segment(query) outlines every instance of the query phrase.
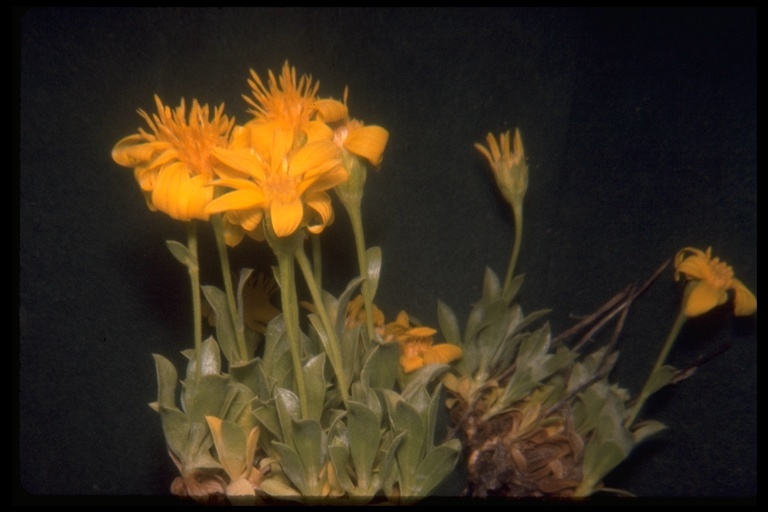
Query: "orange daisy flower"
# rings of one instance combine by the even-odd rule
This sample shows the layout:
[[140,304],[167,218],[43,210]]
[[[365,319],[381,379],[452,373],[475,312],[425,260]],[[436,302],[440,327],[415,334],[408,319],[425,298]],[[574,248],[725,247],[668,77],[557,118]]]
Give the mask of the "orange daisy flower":
[[113,160],[120,165],[134,168],[134,175],[144,194],[149,208],[153,211],[159,210],[178,220],[188,221],[192,219],[208,220],[209,216],[205,211],[206,204],[213,198],[213,188],[209,186],[214,176],[211,152],[214,147],[224,147],[228,144],[234,121],[223,114],[224,104],[215,109],[211,120],[208,105],[202,106],[194,99],[187,118],[184,101],[173,111],[163,104],[156,94],[155,99],[158,113],[151,116],[142,110],[137,111],[148,123],[151,133],[140,128],[138,133],[124,138],[117,143],[112,151]]

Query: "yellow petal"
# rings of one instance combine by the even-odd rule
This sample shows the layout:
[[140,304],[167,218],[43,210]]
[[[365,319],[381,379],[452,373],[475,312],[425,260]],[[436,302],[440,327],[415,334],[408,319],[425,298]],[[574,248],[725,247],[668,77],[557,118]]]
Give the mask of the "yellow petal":
[[265,176],[264,171],[264,163],[255,156],[246,151],[240,150],[236,151],[224,148],[216,147],[211,148],[211,154],[220,162],[226,166],[247,176],[252,176],[258,180],[264,180]]
[[407,331],[406,334],[410,336],[419,337],[430,337],[434,335],[437,331],[433,328],[420,326],[421,327],[415,327]]
[[264,196],[260,189],[252,189],[250,190],[236,190],[225,194],[211,201],[206,208],[206,212],[210,214],[215,213],[219,213],[223,211],[236,210],[244,210],[264,206]]
[[306,141],[307,144],[318,141],[332,141],[334,136],[333,130],[327,125],[321,121],[311,121],[302,126],[307,138]]
[[420,357],[410,357],[402,356],[400,359],[400,364],[406,374],[414,371],[424,366],[424,360]]
[[345,104],[336,100],[330,99],[319,99],[313,103],[318,115],[318,119],[327,123],[333,123],[347,118],[348,114],[348,110]]
[[340,164],[340,150],[336,145],[329,141],[318,141],[304,146],[291,157],[289,172],[291,176],[300,176],[306,173],[312,175],[320,174],[337,166]]
[[305,205],[311,209],[319,215],[320,220],[320,224],[310,224],[306,227],[311,233],[318,234],[333,220],[333,211],[330,198],[325,192],[319,192],[317,193],[308,195],[305,199]]
[[437,344],[439,345],[432,346],[429,351],[436,360],[433,362],[445,363],[449,363],[462,357],[462,349],[456,345],[450,344]]
[[189,174],[185,166],[182,163],[178,162],[165,167],[158,175],[156,185],[152,192],[152,201],[155,207],[177,220],[191,220],[185,217],[189,197]]
[[756,311],[757,304],[756,303],[756,298],[752,292],[740,281],[737,279],[733,279],[734,301],[734,314],[737,316],[748,316],[752,314]]
[[297,193],[302,194],[306,192],[316,192],[328,190],[342,183],[346,182],[349,177],[348,172],[340,165],[321,174],[305,177],[297,188]]
[[213,198],[213,188],[209,186],[209,179],[203,175],[198,175],[190,179],[189,186],[189,198],[186,215],[187,217],[207,221],[210,217],[205,211],[206,206]]
[[373,125],[374,126],[363,126],[349,132],[343,144],[349,151],[366,159],[375,167],[379,166],[381,162],[383,153],[387,143],[389,135],[388,131],[381,127]]
[[693,287],[688,296],[685,306],[685,314],[690,317],[694,317],[706,313],[720,304],[724,303],[727,299],[727,293],[723,290],[713,287],[703,280]]
[[698,279],[706,279],[710,272],[709,258],[704,255],[697,255],[689,256],[681,261],[676,266],[676,272],[684,274],[689,278]]
[[291,235],[300,225],[304,215],[303,206],[301,200],[297,199],[286,203],[278,200],[273,201],[270,207],[270,213],[273,230],[278,237],[285,237]]

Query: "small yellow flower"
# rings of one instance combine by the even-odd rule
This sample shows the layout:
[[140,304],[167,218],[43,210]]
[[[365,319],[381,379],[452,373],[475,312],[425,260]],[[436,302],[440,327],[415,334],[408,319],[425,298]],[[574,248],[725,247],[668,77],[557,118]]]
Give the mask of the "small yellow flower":
[[433,337],[437,331],[431,328],[420,326],[411,328],[407,313],[401,310],[395,322],[385,325],[385,341],[397,340],[400,344],[401,350],[400,364],[405,373],[409,373],[429,364],[450,363],[462,357],[462,351],[459,346],[447,343],[435,345]]
[[523,199],[528,187],[528,168],[525,159],[524,151],[519,130],[516,129],[513,142],[513,151],[510,151],[510,132],[508,131],[500,135],[498,144],[492,133],[487,134],[488,148],[476,142],[475,148],[485,156],[490,164],[499,188],[507,201],[514,206],[519,206]]
[[211,150],[215,147],[226,147],[235,121],[223,114],[223,104],[214,110],[213,119],[209,118],[209,105],[201,106],[195,99],[186,118],[184,99],[175,111],[163,105],[159,97],[155,96],[158,113],[151,116],[142,110],[137,111],[147,121],[152,133],[140,128],[139,133],[123,138],[113,147],[112,156],[114,161],[121,165],[134,168],[134,175],[144,194],[149,208],[153,211],[159,210],[178,220],[188,221],[192,219],[208,220],[209,216],[204,209],[213,196],[213,188],[209,186],[214,176]]
[[693,283],[684,300],[684,312],[686,316],[691,317],[699,316],[724,303],[728,300],[728,291],[732,291],[734,296],[734,314],[738,316],[747,316],[752,314],[756,311],[757,303],[754,295],[742,282],[735,278],[732,267],[721,261],[716,257],[712,259],[710,246],[705,252],[695,248],[688,247],[679,251],[675,258],[675,280],[679,280],[681,276]]

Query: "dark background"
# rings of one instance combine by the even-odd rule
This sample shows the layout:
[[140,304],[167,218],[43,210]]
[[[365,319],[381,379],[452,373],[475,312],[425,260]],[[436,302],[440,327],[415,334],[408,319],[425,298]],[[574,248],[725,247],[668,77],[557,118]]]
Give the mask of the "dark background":
[[[180,350],[193,345],[187,273],[165,249],[165,239],[185,240],[181,224],[146,208],[131,171],[115,164],[109,155],[115,142],[144,125],[135,109],[154,110],[153,93],[174,107],[182,97],[225,106],[242,123],[246,118],[247,70],[278,70],[285,60],[321,81],[320,95],[339,98],[348,83],[352,116],[386,127],[391,134],[381,171],[369,174],[363,211],[369,245],[381,245],[385,260],[377,302],[390,320],[402,309],[435,326],[437,299],[451,306],[464,324],[471,303],[479,297],[484,266],[505,272],[513,234],[509,211],[496,190],[488,165],[472,146],[490,132],[521,128],[530,170],[523,247],[518,267],[527,277],[520,298],[526,312],[551,307],[550,322],[557,333],[596,308],[629,283],[645,280],[658,265],[684,247],[712,248],[756,294],[756,13],[754,9],[535,9],[226,9],[32,9],[14,13],[20,33],[19,300],[18,402],[15,471],[23,498],[65,496],[167,495],[176,470],[166,453],[159,418],[147,405],[157,395],[152,353],[161,353],[181,366]],[[688,323],[669,361],[680,367],[729,343],[731,348],[701,368],[692,378],[655,396],[642,415],[664,421],[670,428],[640,447],[605,483],[642,496],[754,496],[757,492],[756,320],[731,318],[726,307]],[[612,377],[637,394],[676,315],[680,294],[669,269],[634,306],[620,342],[621,360]],[[337,208],[337,221],[324,235],[327,289],[337,295],[355,274],[354,248],[345,213]],[[250,239],[231,252],[235,265],[268,269],[270,253]],[[202,230],[204,282],[217,284],[217,264],[209,230]],[[456,478],[439,489],[442,495],[459,493]]]

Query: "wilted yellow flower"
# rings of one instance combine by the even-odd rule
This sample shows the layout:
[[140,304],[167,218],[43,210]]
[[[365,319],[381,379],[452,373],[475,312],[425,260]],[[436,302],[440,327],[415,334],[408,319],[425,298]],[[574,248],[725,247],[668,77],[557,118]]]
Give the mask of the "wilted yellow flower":
[[348,175],[341,165],[338,148],[330,141],[314,141],[294,150],[282,147],[276,136],[270,153],[262,154],[254,151],[214,148],[214,155],[221,163],[245,177],[226,177],[218,180],[215,184],[235,189],[211,201],[206,208],[206,213],[235,212],[244,231],[253,231],[260,227],[264,214],[268,215],[275,234],[279,237],[290,236],[304,222],[311,233],[320,233],[333,217],[330,197],[325,191],[346,180]]
[[437,330],[421,326],[411,328],[408,315],[402,310],[395,321],[385,326],[385,341],[397,340],[401,347],[400,365],[405,373],[410,373],[426,365],[441,363],[447,364],[462,357],[462,351],[459,346],[447,343],[435,345],[433,337]]
[[508,131],[500,135],[498,144],[492,133],[487,134],[488,148],[478,143],[474,145],[488,160],[494,173],[499,188],[507,201],[513,206],[521,202],[527,190],[528,182],[528,169],[519,130],[516,129],[513,144],[513,151],[510,150],[510,132]]
[[155,99],[158,113],[151,116],[143,110],[138,111],[150,127],[151,133],[140,128],[139,133],[123,138],[113,147],[112,158],[120,165],[134,168],[134,175],[144,194],[149,208],[154,211],[159,210],[178,220],[188,221],[192,219],[208,220],[209,216],[204,208],[213,196],[213,188],[209,186],[214,176],[211,150],[215,147],[226,147],[235,121],[223,114],[223,104],[214,110],[213,119],[209,118],[209,105],[202,106],[194,99],[187,119],[183,98],[179,107],[174,111],[163,105],[157,94]]
[[742,282],[735,278],[732,267],[721,261],[717,257],[711,258],[711,246],[705,252],[695,248],[688,247],[679,251],[675,258],[675,281],[683,276],[688,280],[695,283],[685,298],[683,307],[685,315],[689,317],[695,317],[707,312],[715,307],[724,303],[728,300],[728,291],[733,291],[734,299],[734,314],[738,316],[745,316],[750,315],[756,311],[756,298],[752,293]]

